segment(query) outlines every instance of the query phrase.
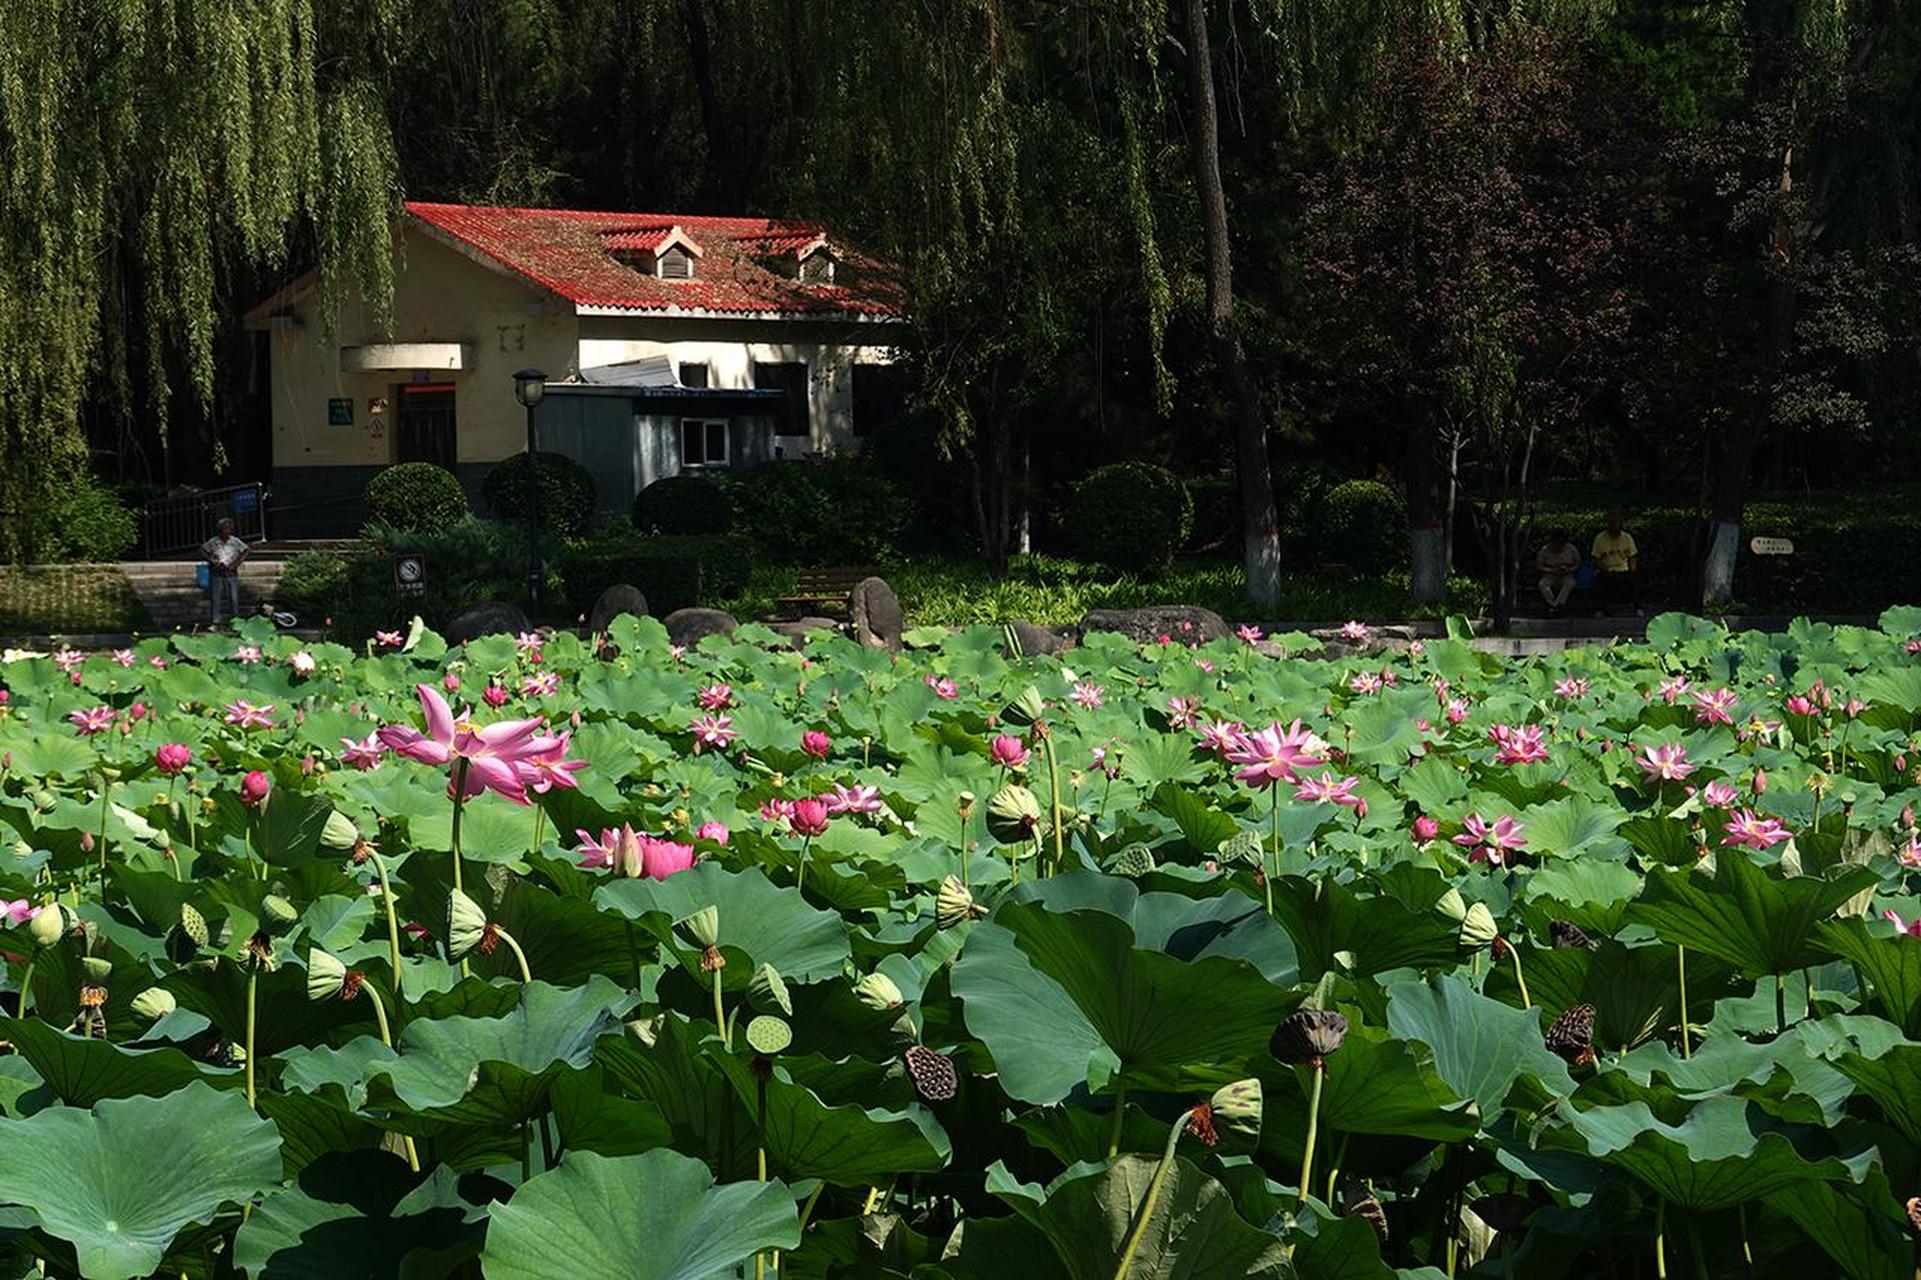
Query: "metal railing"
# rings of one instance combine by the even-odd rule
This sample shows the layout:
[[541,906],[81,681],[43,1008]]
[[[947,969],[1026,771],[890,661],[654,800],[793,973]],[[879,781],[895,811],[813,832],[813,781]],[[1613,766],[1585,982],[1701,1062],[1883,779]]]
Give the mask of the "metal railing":
[[217,522],[225,517],[233,520],[237,537],[256,542],[266,537],[265,486],[255,483],[169,496],[147,503],[142,516],[142,554],[149,559],[163,553],[196,550],[214,535]]

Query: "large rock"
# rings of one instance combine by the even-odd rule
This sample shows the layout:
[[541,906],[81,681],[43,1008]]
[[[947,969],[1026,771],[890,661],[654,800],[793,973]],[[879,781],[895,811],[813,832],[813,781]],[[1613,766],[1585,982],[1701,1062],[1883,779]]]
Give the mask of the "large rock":
[[709,635],[732,635],[737,626],[736,618],[724,611],[706,608],[690,607],[676,610],[662,620],[671,643],[678,646],[691,647]]
[[1155,643],[1164,634],[1174,643],[1198,645],[1227,636],[1230,628],[1216,612],[1198,606],[1170,605],[1124,610],[1092,610],[1081,620],[1080,629],[1083,634],[1096,631],[1118,632],[1139,643]]
[[804,648],[811,633],[820,632],[837,633],[841,625],[834,619],[822,616],[810,615],[795,619],[777,619],[763,623],[772,631],[786,638],[794,649]]
[[1022,656],[1057,655],[1077,645],[1080,637],[1074,627],[1047,627],[1024,620],[1017,620],[1009,624],[1019,645]]
[[470,606],[455,616],[443,630],[443,635],[449,644],[463,644],[487,635],[502,634],[518,635],[531,629],[527,616],[518,606],[498,601],[485,601]]
[[590,634],[604,634],[611,622],[623,614],[631,614],[638,619],[648,616],[648,606],[644,594],[637,588],[629,584],[621,583],[609,586],[600,595],[593,606],[589,619]]
[[851,633],[860,644],[870,647],[883,647],[899,651],[901,647],[904,619],[897,595],[884,579],[870,576],[856,584],[849,596],[848,607]]

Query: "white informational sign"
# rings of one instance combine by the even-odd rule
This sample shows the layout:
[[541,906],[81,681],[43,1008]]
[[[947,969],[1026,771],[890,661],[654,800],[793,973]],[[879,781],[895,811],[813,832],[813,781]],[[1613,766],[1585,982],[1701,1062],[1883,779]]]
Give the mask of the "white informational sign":
[[1751,540],[1750,547],[1753,554],[1761,556],[1789,556],[1795,552],[1791,539],[1774,537],[1756,537]]

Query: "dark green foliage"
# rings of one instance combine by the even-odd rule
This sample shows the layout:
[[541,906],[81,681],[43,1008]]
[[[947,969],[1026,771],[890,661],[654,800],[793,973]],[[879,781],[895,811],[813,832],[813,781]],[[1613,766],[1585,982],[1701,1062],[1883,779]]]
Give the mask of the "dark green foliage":
[[732,521],[732,510],[726,488],[719,479],[699,472],[688,472],[655,481],[636,495],[633,507],[633,524],[641,531],[660,534],[718,534],[728,532]]
[[730,487],[734,501],[735,527],[752,539],[766,557],[789,564],[826,565],[879,560],[895,548],[912,515],[910,505],[894,484],[857,458],[839,458],[817,463],[777,463],[757,467],[739,477]]
[[[542,529],[564,537],[582,537],[592,526],[597,504],[596,488],[591,474],[575,460],[559,454],[542,451],[537,456],[531,471],[538,476],[538,516]],[[492,515],[505,522],[526,520],[530,469],[526,452],[509,457],[494,466],[482,482],[482,494]]]
[[1361,572],[1381,572],[1400,566],[1405,559],[1407,539],[1405,505],[1400,493],[1387,485],[1373,480],[1355,479],[1336,485],[1321,498],[1316,540],[1310,551],[1321,561],[1341,564]]
[[294,613],[304,625],[328,615],[345,595],[352,572],[352,559],[347,555],[333,551],[312,550],[301,552],[288,559],[283,566],[275,588],[274,601],[276,608]]
[[90,476],[84,476],[75,482],[58,488],[40,514],[34,557],[43,562],[110,562],[119,560],[139,539],[138,518],[111,489]]
[[587,612],[604,589],[623,582],[637,587],[647,599],[650,611],[660,617],[681,607],[722,604],[745,587],[754,559],[754,546],[741,536],[699,535],[613,536],[575,547],[562,556],[559,569],[568,601],[576,612]]
[[458,522],[470,514],[470,506],[465,491],[453,473],[432,463],[408,462],[386,468],[371,479],[364,489],[364,500],[369,520],[398,530],[435,529]]
[[1168,567],[1174,554],[1186,544],[1194,523],[1193,503],[1183,482],[1163,467],[1130,461],[1096,469],[1077,488],[1067,514],[1069,535],[1084,554],[1122,572],[1159,572]]
[[[344,572],[326,568],[319,560],[301,569],[294,584],[304,601],[306,612],[290,601],[284,584],[275,597],[313,626],[330,620],[337,639],[348,641],[364,638],[378,628],[402,628],[415,614],[440,627],[466,606],[486,600],[525,602],[528,561],[524,529],[470,516],[438,529],[404,530],[376,526],[369,529],[362,549],[343,557]],[[396,586],[393,566],[396,555],[415,552],[426,558],[426,590],[417,594],[402,594]]]

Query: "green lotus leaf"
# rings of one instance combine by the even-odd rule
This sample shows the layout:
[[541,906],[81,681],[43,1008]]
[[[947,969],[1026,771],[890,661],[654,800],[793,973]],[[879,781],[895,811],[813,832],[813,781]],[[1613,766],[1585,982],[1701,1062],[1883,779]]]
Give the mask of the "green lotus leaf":
[[1828,952],[1852,963],[1886,1016],[1911,1037],[1921,1038],[1921,947],[1906,937],[1881,938],[1874,936],[1865,920],[1851,919],[1826,922],[1816,927],[1815,936],[1818,945]]
[[1819,959],[1811,943],[1814,929],[1863,889],[1879,883],[1879,874],[1864,868],[1850,868],[1831,879],[1771,877],[1740,850],[1724,849],[1716,860],[1716,872],[1712,880],[1694,871],[1651,870],[1641,896],[1629,910],[1629,920],[1648,925],[1665,940],[1725,960],[1750,978],[1785,973]]
[[1396,1035],[1426,1044],[1432,1051],[1437,1072],[1459,1096],[1473,1100],[1485,1115],[1495,1115],[1517,1078],[1530,1074],[1555,1095],[1573,1094],[1574,1084],[1563,1061],[1546,1048],[1538,1016],[1480,995],[1457,975],[1446,975],[1428,982],[1406,981],[1387,984],[1388,1028]]
[[770,963],[791,983],[810,983],[835,975],[851,954],[845,926],[839,914],[815,909],[791,890],[775,886],[757,867],[734,873],[713,862],[701,862],[664,880],[620,880],[604,885],[595,892],[595,905],[643,923],[665,942],[673,942],[672,923],[711,905],[719,908],[722,947],[743,952],[753,963],[723,971],[730,988],[744,989],[751,981],[753,965]]
[[736,1182],[718,1186],[704,1163],[665,1149],[637,1155],[611,1158],[588,1152],[570,1152],[556,1169],[537,1175],[519,1188],[509,1202],[493,1207],[481,1261],[487,1280],[548,1280],[555,1275],[618,1276],[634,1280],[705,1280],[722,1274],[762,1249],[795,1249],[801,1238],[793,1193],[781,1182]]
[[1851,1280],[1911,1280],[1913,1273],[1913,1245],[1907,1234],[1905,1213],[1889,1190],[1884,1173],[1875,1169],[1861,1189],[1821,1182],[1801,1182],[1765,1196],[1767,1207],[1793,1221],[1831,1257]]
[[167,1095],[193,1082],[213,1075],[237,1079],[234,1072],[204,1067],[173,1047],[125,1048],[106,1041],[73,1035],[33,1018],[0,1020],[0,1040],[12,1041],[15,1051],[35,1068],[53,1094],[69,1106],[87,1108],[106,1098]]
[[167,1096],[101,1100],[90,1110],[54,1106],[25,1119],[0,1119],[0,1204],[22,1206],[48,1235],[72,1244],[84,1280],[126,1280],[155,1273],[174,1238],[190,1224],[208,1222],[226,1205],[244,1202],[275,1185],[282,1174],[278,1136],[272,1124],[255,1116],[239,1093],[195,1083]]
[[[899,1172],[933,1172],[944,1168],[952,1149],[948,1136],[929,1111],[917,1105],[900,1112],[867,1109],[855,1103],[828,1105],[814,1091],[794,1081],[784,1064],[766,1082],[766,1116],[765,1147],[771,1169],[791,1180],[817,1178],[838,1186],[863,1187]],[[713,1058],[746,1108],[755,1107],[757,1083],[746,1060],[721,1052]]]
[[1241,828],[1235,819],[1215,808],[1201,795],[1192,789],[1169,781],[1156,789],[1150,802],[1153,809],[1173,821],[1193,854],[1198,857],[1212,857],[1223,843],[1236,835]]
[[[1442,1142],[1459,1141],[1476,1133],[1483,1119],[1472,1103],[1453,1091],[1434,1069],[1432,1056],[1422,1045],[1390,1035],[1383,1029],[1352,1022],[1339,1050],[1327,1056],[1321,1106],[1321,1131],[1400,1136]],[[1305,1138],[1311,1071],[1305,1067],[1286,1067],[1270,1058],[1261,1067],[1265,1097],[1260,1149],[1282,1163],[1297,1166]]]
[[[1415,905],[1390,896],[1362,896],[1334,879],[1284,876],[1273,882],[1275,914],[1300,951],[1302,978],[1316,980],[1336,963],[1336,956],[1346,957],[1356,975],[1371,975],[1398,968],[1430,968],[1450,966],[1456,961],[1457,926],[1429,910],[1434,900]],[[1434,899],[1447,887],[1435,876]]]
[[478,1254],[486,1226],[479,1210],[461,1200],[452,1169],[436,1167],[420,1185],[397,1156],[375,1150],[334,1153],[304,1169],[295,1185],[265,1197],[235,1236],[234,1264],[255,1280],[330,1280],[350,1276],[397,1280],[423,1274],[444,1274],[425,1270],[432,1261]]

